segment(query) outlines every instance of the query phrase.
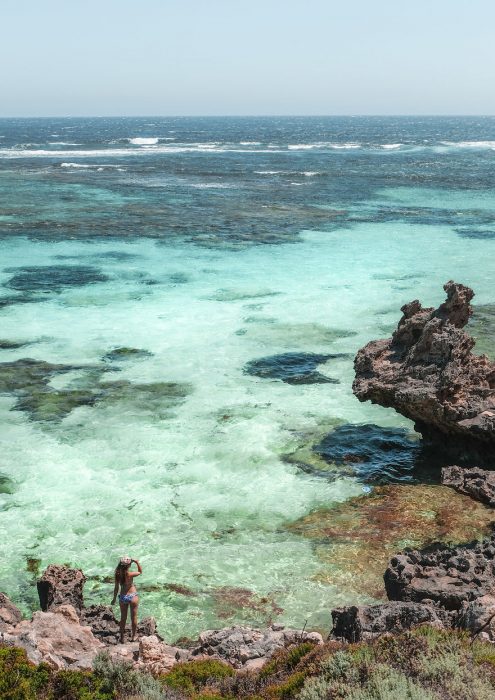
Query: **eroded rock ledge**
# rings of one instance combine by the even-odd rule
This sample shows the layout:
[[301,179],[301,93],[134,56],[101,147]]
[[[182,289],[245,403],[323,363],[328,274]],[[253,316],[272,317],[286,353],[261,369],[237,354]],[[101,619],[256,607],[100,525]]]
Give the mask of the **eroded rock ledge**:
[[119,644],[119,626],[110,606],[84,606],[83,588],[86,578],[81,570],[50,564],[38,582],[38,591],[42,610],[34,613],[31,620],[23,620],[20,612],[4,594],[0,592],[0,642],[25,649],[29,660],[35,663],[45,662],[55,669],[90,669],[97,654],[106,650],[113,659],[132,663],[136,668],[155,674],[167,672],[177,663],[194,659],[211,658],[219,659],[238,669],[253,669],[261,667],[277,650],[304,641],[322,645],[323,639],[319,633],[290,629],[278,623],[262,630],[239,626],[202,632],[198,640],[189,644],[187,648],[167,644],[157,632],[154,618],[145,618],[138,625],[139,642]]
[[402,307],[403,315],[391,339],[372,341],[359,351],[355,359],[355,378],[352,389],[360,401],[368,400],[386,407],[390,407],[414,421],[416,430],[421,433],[425,441],[435,445],[443,452],[450,451],[462,463],[495,463],[495,364],[486,357],[472,354],[475,340],[463,330],[473,312],[470,303],[475,292],[463,285],[450,281],[443,285],[448,297],[438,308],[423,308],[417,299]]

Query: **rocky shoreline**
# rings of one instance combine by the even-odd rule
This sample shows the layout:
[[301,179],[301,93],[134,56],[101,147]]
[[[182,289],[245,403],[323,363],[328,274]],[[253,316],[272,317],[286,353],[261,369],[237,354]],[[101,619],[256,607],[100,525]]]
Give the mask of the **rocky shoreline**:
[[[424,441],[446,458],[455,455],[463,466],[444,466],[441,483],[488,505],[495,507],[495,473],[481,467],[495,465],[495,363],[471,352],[475,342],[463,329],[471,314],[472,289],[449,281],[445,286],[448,300],[437,309],[424,309],[417,300],[403,306],[403,316],[391,340],[373,341],[359,352],[355,360],[356,378],[353,387],[356,397],[394,408],[413,420]],[[118,644],[118,623],[110,606],[84,606],[83,588],[86,578],[81,570],[51,564],[37,582],[41,610],[26,621],[5,594],[0,594],[0,642],[24,649],[32,663],[46,662],[54,669],[76,668],[90,669],[96,655],[106,649],[112,658],[129,662],[137,668],[157,675],[168,671],[178,663],[201,659],[218,659],[242,670],[259,670],[276,651],[305,641],[319,646],[325,643],[320,633],[289,629],[277,624],[263,630],[240,626],[202,632],[197,640],[181,647],[167,644],[159,634],[153,617],[142,620],[138,628],[139,642]],[[332,639],[351,643],[383,635],[399,633],[425,623],[444,629],[463,629],[495,644],[495,531],[483,540],[455,546],[437,543],[420,549],[406,549],[391,558],[383,576],[388,602],[376,605],[349,606],[332,610]]]

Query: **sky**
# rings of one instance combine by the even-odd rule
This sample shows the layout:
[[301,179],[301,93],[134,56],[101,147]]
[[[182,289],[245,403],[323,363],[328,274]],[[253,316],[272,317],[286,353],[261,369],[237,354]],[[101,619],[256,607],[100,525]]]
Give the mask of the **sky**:
[[495,114],[494,70],[495,66],[495,1],[489,0],[0,0],[0,116],[227,115],[461,114]]

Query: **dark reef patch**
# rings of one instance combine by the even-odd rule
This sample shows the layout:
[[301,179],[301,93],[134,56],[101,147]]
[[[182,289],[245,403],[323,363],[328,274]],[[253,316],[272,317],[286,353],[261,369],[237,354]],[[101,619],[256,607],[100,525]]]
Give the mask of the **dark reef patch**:
[[186,284],[190,281],[190,277],[187,274],[180,272],[169,274],[167,278],[170,283],[174,285],[182,284]]
[[[27,413],[31,420],[39,422],[60,422],[75,409],[82,406],[108,406],[124,401],[127,410],[151,413],[155,418],[162,419],[170,417],[170,410],[182,402],[185,397],[191,393],[192,387],[188,384],[169,382],[160,382],[137,384],[127,380],[111,381],[101,381],[103,374],[109,370],[106,366],[84,365],[58,365],[31,359],[22,359],[14,362],[0,363],[0,392],[16,397],[15,408]],[[50,385],[50,381],[54,376],[77,370],[81,376],[71,381],[67,387],[59,390]]]
[[473,229],[455,228],[457,234],[462,237],[465,238],[477,240],[484,240],[495,239],[495,231],[489,230]]
[[18,349],[25,346],[29,344],[29,342],[28,341],[24,342],[20,342],[7,340],[1,340],[0,338],[0,350],[7,350]]
[[128,360],[141,359],[148,357],[152,357],[153,353],[147,350],[122,346],[115,348],[104,355],[102,360],[119,362]]
[[14,493],[15,487],[14,483],[7,475],[0,473],[0,494],[10,494]]
[[439,483],[442,460],[431,448],[424,446],[421,440],[417,439],[406,430],[401,428],[386,428],[371,424],[345,424],[335,428],[320,443],[313,447],[313,451],[331,467],[331,472],[309,464],[297,464],[304,471],[322,476],[340,476],[345,475],[354,476],[365,482],[379,484],[403,482],[414,482]]
[[52,266],[31,266],[16,268],[8,268],[4,271],[16,273],[5,283],[6,287],[22,292],[59,292],[66,288],[82,286],[99,282],[104,282],[110,279],[97,268],[90,266],[71,266],[56,265]]
[[245,366],[244,372],[251,375],[271,379],[279,379],[289,384],[339,383],[338,379],[327,377],[316,370],[317,366],[331,360],[348,356],[344,354],[323,354],[296,352],[290,352],[249,361]]

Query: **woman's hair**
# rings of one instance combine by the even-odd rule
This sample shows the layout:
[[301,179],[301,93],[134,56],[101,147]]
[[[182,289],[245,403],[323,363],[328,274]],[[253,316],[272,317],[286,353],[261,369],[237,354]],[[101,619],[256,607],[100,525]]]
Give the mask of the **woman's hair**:
[[130,562],[129,564],[124,564],[120,561],[115,570],[115,580],[119,582],[120,584],[124,584],[125,582],[126,573],[130,566]]

